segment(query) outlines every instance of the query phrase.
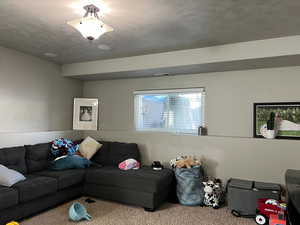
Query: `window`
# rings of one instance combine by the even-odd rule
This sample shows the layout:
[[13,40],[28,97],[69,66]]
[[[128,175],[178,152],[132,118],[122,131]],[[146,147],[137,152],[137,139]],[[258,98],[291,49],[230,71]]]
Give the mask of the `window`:
[[137,131],[161,131],[181,133],[198,134],[198,127],[204,125],[204,104],[205,90],[202,88],[194,88],[192,89],[160,90],[146,91],[138,91],[134,93],[135,97],[135,126]]

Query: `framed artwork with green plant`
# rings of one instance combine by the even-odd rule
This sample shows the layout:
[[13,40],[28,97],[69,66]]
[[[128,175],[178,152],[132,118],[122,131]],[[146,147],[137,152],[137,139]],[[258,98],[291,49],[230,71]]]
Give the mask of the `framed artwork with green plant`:
[[253,137],[262,137],[261,130],[262,126],[266,126],[269,129],[277,129],[277,138],[288,139],[300,139],[300,102],[277,102],[275,103],[254,103],[253,112]]

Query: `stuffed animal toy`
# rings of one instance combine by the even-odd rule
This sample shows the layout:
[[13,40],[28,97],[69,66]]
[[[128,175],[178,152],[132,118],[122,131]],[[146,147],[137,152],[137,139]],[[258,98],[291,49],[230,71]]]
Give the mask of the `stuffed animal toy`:
[[182,159],[178,161],[175,163],[177,169],[178,168],[191,168],[196,165],[193,159],[192,158],[188,158],[186,159]]
[[220,206],[223,200],[223,196],[222,185],[220,179],[215,179],[213,180],[208,180],[207,182],[203,182],[204,188],[204,199],[203,204],[206,206],[210,206],[214,208],[214,209],[218,209]]
[[195,166],[200,166],[201,164],[200,159],[199,161],[196,157],[186,156],[181,156],[174,159],[173,158],[170,162],[171,167],[174,168],[193,168]]

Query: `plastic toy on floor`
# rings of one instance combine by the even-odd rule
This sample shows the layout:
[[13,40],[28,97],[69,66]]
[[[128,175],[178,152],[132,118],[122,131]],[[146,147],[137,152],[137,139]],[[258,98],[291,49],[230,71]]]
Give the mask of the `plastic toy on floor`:
[[[257,224],[262,225],[269,224],[269,219],[270,221],[270,225],[286,225],[286,203],[272,199],[264,199],[264,198],[258,200],[258,206],[257,211],[258,213],[256,215],[255,220]],[[279,224],[278,221],[282,221]]]
[[10,222],[5,225],[19,225],[19,223],[14,221]]
[[87,212],[86,208],[81,204],[79,203],[73,203],[69,210],[69,217],[71,221],[77,222],[83,220],[91,220],[92,218]]
[[269,225],[284,225],[288,224],[286,222],[286,218],[284,214],[271,214],[270,217],[269,222],[270,220]]

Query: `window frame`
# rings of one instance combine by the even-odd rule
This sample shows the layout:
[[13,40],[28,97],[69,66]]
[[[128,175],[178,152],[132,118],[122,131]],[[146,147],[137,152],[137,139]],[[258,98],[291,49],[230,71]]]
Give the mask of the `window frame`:
[[166,133],[181,134],[194,135],[198,135],[198,132],[194,132],[191,128],[190,132],[178,131],[173,130],[175,129],[161,128],[145,128],[140,129],[138,128],[139,118],[139,114],[140,110],[137,109],[137,104],[140,106],[140,104],[136,102],[138,101],[138,100],[137,96],[142,95],[157,95],[162,94],[181,93],[185,93],[183,94],[200,92],[202,95],[201,102],[201,106],[200,111],[201,109],[202,120],[200,125],[198,126],[205,126],[205,109],[206,89],[203,87],[196,87],[191,88],[187,88],[165,89],[161,89],[141,90],[135,91],[133,92],[134,104],[134,130],[137,132],[159,132]]

